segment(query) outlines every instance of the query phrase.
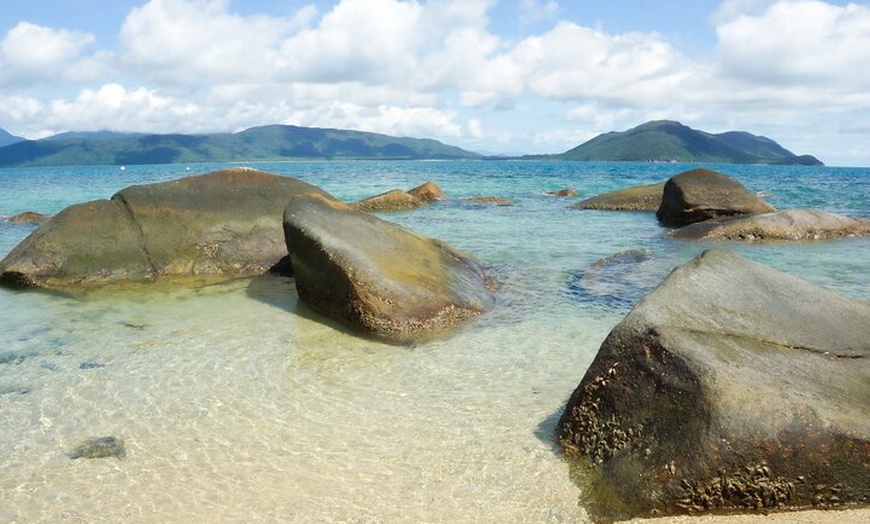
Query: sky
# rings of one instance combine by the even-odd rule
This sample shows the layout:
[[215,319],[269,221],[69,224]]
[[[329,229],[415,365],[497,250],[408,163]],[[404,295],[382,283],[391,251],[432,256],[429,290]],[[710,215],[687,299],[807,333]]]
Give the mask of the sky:
[[161,133],[235,132],[258,125],[279,124],[350,129],[437,140],[485,154],[561,153],[605,132],[626,130],[651,120],[668,119],[711,133],[739,130],[771,138],[796,154],[811,154],[834,166],[870,166],[870,2],[825,0],[215,0],[4,0],[0,18],[0,128],[31,140],[66,131],[110,130]]

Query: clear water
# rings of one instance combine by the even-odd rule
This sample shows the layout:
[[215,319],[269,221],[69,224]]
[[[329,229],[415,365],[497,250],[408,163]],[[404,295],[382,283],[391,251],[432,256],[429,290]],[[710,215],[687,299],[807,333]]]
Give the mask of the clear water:
[[[446,339],[407,347],[389,346],[351,336],[300,306],[291,280],[266,277],[195,288],[162,287],[70,297],[0,289],[0,522],[587,522],[576,487],[551,440],[555,421],[607,333],[625,314],[630,304],[591,300],[572,291],[572,285],[594,261],[627,249],[644,249],[651,258],[626,280],[601,283],[633,297],[650,289],[673,268],[713,244],[864,300],[870,300],[870,238],[800,243],[712,244],[667,239],[651,214],[570,210],[571,200],[546,196],[545,192],[573,186],[582,196],[663,180],[692,165],[481,161],[475,162],[330,162],[253,164],[260,169],[300,177],[348,201],[435,180],[451,199],[418,211],[382,215],[419,232],[437,237],[490,263],[504,283],[498,308]],[[208,172],[223,165],[0,169],[0,217],[29,210],[52,214],[73,203],[109,197],[123,187]],[[712,166],[764,194],[778,208],[810,206],[853,216],[870,217],[870,169],[745,166]],[[125,459],[70,460],[65,453],[89,436],[123,437],[128,452]],[[34,228],[0,221],[0,255],[8,252]],[[467,204],[461,198],[500,195],[516,202],[506,207]]]

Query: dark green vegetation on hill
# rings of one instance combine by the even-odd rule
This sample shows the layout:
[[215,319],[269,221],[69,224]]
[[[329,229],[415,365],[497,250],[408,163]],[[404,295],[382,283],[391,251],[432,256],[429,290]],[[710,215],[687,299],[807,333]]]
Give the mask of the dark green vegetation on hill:
[[480,158],[477,154],[430,139],[400,138],[380,134],[347,130],[312,128],[280,125],[271,125],[247,129],[241,132],[198,135],[171,134],[157,135],[105,133],[68,133],[35,141],[23,141],[0,148],[0,167],[66,165],[111,165],[281,160],[288,159],[347,159],[366,158],[389,159],[449,159]]
[[[269,125],[249,129],[236,133],[221,133],[200,135],[123,133],[107,131],[63,133],[35,141],[21,139],[0,129],[0,167],[71,165],[106,165],[261,161],[299,159],[462,159],[485,158],[481,155],[430,139],[404,138],[359,131],[279,125]],[[608,132],[562,154],[526,156],[522,158],[555,160],[594,161],[709,162],[751,164],[824,165],[812,155],[795,155],[770,139],[740,131],[713,134],[692,129],[677,122],[663,120],[649,122],[624,132]]]
[[669,162],[705,162],[751,164],[823,165],[821,161],[810,155],[796,155],[768,138],[738,131],[713,134],[692,129],[678,122],[662,120],[649,122],[623,132],[611,132],[600,135],[564,153],[547,157],[553,159],[583,161],[646,161]]

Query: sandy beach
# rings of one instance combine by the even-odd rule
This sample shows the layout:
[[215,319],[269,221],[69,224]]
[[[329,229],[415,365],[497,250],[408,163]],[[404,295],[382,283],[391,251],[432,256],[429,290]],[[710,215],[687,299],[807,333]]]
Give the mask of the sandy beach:
[[633,519],[627,522],[631,524],[766,524],[774,523],[803,524],[855,524],[870,523],[870,508],[863,508],[859,509],[833,510],[814,510],[761,514],[752,514],[721,516],[716,515],[667,517],[648,519]]

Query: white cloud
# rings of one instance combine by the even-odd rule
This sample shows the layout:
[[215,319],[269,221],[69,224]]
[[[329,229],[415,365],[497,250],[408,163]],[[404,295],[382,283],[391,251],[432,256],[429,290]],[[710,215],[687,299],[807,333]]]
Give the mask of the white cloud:
[[108,55],[101,53],[85,57],[86,50],[94,45],[95,39],[91,34],[63,29],[54,29],[26,22],[20,22],[8,32],[0,43],[0,86],[19,86],[48,81],[82,81],[97,77],[107,71],[108,67],[105,61]]
[[515,95],[523,91],[551,100],[580,100],[590,98],[622,102],[626,104],[655,103],[671,98],[674,91],[692,70],[691,65],[667,43],[655,34],[635,33],[609,35],[601,31],[565,21],[543,35],[524,39],[508,51],[487,61],[478,69],[473,85],[467,88],[463,99],[466,104],[482,104],[507,95]]
[[242,17],[228,12],[228,0],[152,0],[146,4],[133,9],[125,20],[120,32],[121,56],[125,66],[154,81],[178,84],[193,84],[247,80],[267,81],[280,64],[279,45],[288,33],[304,27],[316,15],[316,10],[310,6],[300,9],[294,17],[280,18],[265,16]]
[[281,46],[281,79],[294,81],[339,82],[354,80],[374,82],[399,81],[414,71],[416,64],[414,51],[419,44],[417,29],[422,8],[414,2],[401,2],[394,0],[344,0],[325,16],[316,28],[307,29],[288,39]]
[[[0,121],[7,122],[28,122],[35,123],[38,127],[38,117],[42,116],[43,108],[42,103],[35,97],[23,95],[11,95],[0,98]],[[28,130],[34,132],[37,128],[32,128]]]
[[742,15],[717,27],[722,68],[725,74],[768,85],[789,84],[821,85],[840,90],[870,89],[870,13],[870,7],[853,4],[841,7],[814,0],[779,1],[757,16]]
[[470,139],[480,139],[484,137],[483,126],[479,118],[470,118],[467,123],[467,133]]
[[118,84],[106,84],[97,89],[83,89],[74,100],[53,100],[48,108],[50,116],[46,119],[54,129],[60,130],[81,129],[108,129],[132,131],[144,127],[169,132],[185,112],[186,105],[168,97],[161,96],[151,90],[140,88],[129,90]]
[[296,112],[288,111],[286,122],[304,126],[349,129],[383,133],[398,136],[427,137],[435,136],[456,138],[462,135],[462,127],[455,122],[457,116],[454,112],[428,107],[413,108],[384,105],[374,107],[360,105],[349,102],[335,101],[328,104],[320,105],[308,110]]
[[[696,59],[684,56],[664,34],[638,32],[611,33],[565,19],[536,34],[517,40],[496,32],[489,19],[497,0],[337,0],[322,14],[311,4],[283,16],[239,15],[228,0],[152,0],[131,10],[119,31],[118,50],[101,49],[90,33],[19,23],[0,40],[0,126],[28,137],[54,131],[110,128],[154,132],[215,132],[273,123],[349,128],[393,134],[439,138],[461,146],[491,151],[553,152],[567,149],[598,132],[627,128],[654,118],[672,118],[704,130],[743,129],[802,146],[799,136],[835,135],[855,121],[870,119],[870,7],[853,4],[838,6],[815,0],[725,0],[711,17],[719,40],[717,48]],[[550,0],[521,0],[515,6],[550,13],[563,11]]]
[[566,112],[566,120],[574,122],[581,122],[588,125],[584,126],[600,133],[616,129],[621,129],[632,123],[632,120],[636,120],[636,111],[626,108],[609,106],[595,102],[589,102],[574,107]]

